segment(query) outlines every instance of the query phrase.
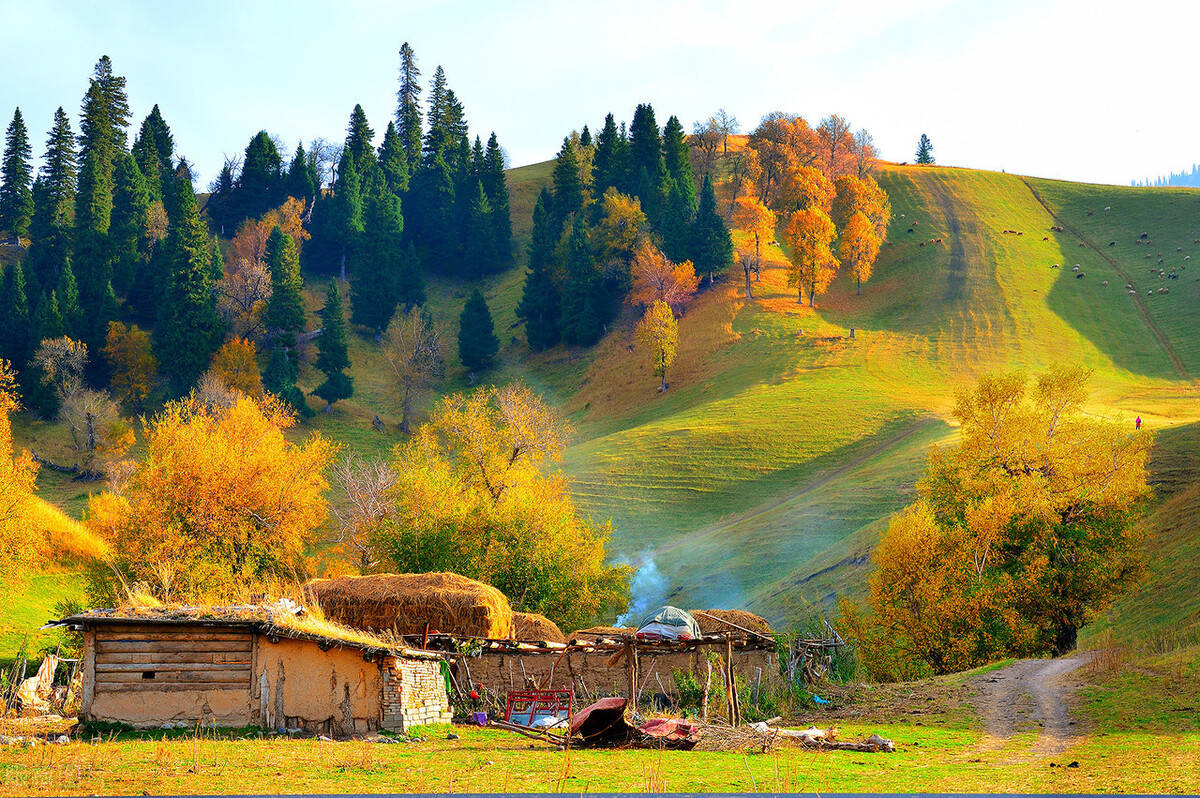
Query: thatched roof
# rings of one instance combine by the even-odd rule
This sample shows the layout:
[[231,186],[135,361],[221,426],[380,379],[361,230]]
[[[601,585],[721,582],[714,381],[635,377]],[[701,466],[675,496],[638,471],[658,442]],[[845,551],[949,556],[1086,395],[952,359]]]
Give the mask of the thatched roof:
[[566,637],[555,623],[542,615],[534,613],[513,612],[514,638],[519,641],[562,643],[567,643]]
[[730,610],[710,609],[690,611],[702,630],[703,635],[718,634],[725,634],[733,636],[746,636],[740,630],[731,625],[766,635],[772,635],[773,631],[768,623],[764,618],[749,612],[741,610]]
[[69,626],[75,628],[110,625],[117,626],[155,625],[174,626],[234,627],[282,638],[308,640],[327,645],[347,646],[376,654],[391,654],[403,656],[437,656],[424,652],[418,652],[402,645],[398,641],[331,622],[288,600],[282,600],[273,604],[261,605],[207,606],[191,605],[130,606],[89,610],[53,621],[46,626]]
[[507,598],[496,588],[457,574],[444,572],[423,574],[386,574],[311,580],[304,588],[307,599],[320,605],[326,616],[348,626],[375,631],[388,631],[398,635],[421,635],[427,631],[486,638],[510,638],[513,633],[513,614]]

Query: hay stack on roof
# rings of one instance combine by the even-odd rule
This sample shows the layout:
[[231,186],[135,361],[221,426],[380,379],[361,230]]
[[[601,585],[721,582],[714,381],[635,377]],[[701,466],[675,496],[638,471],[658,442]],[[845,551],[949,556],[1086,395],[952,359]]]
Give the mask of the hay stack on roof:
[[313,580],[305,585],[306,596],[319,604],[327,617],[352,627],[379,631],[390,630],[399,635],[419,635],[426,631],[498,639],[511,638],[513,631],[513,614],[507,598],[496,588],[457,574],[444,572],[423,574],[386,574]]
[[513,612],[515,639],[519,641],[565,643],[566,637],[555,623],[541,614],[533,613]]
[[767,621],[760,616],[743,610],[728,610],[711,609],[692,611],[693,616],[699,625],[703,635],[720,634],[725,634],[736,637],[747,635],[729,624],[766,635],[772,635],[773,631]]
[[599,625],[575,631],[569,636],[571,640],[580,640],[584,642],[593,642],[602,639],[618,639],[624,636],[632,636],[636,631],[636,627],[620,627]]

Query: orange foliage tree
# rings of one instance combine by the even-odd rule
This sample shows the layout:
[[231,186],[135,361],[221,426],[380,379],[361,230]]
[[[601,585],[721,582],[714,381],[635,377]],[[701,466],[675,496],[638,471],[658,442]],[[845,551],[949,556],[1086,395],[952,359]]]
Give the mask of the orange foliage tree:
[[838,265],[831,248],[835,235],[835,228],[827,213],[817,208],[801,209],[792,214],[785,229],[784,242],[787,246],[790,264],[788,285],[798,289],[798,303],[802,303],[804,290],[808,290],[810,308],[814,305],[816,295],[824,293],[835,277]]
[[149,334],[134,324],[129,326],[113,320],[108,327],[103,354],[111,370],[110,387],[117,399],[133,412],[139,413],[144,410],[146,401],[158,380],[158,362],[153,353]]
[[257,361],[257,349],[254,343],[243,338],[231,338],[213,356],[209,370],[210,374],[230,389],[256,399],[263,395],[263,385]]
[[891,212],[890,202],[886,194],[874,179],[869,176],[861,178],[851,175],[843,175],[834,180],[835,194],[832,206],[831,217],[838,228],[844,229],[855,212],[862,212],[871,223],[879,239],[884,239],[890,222]]
[[839,257],[856,281],[857,294],[861,295],[862,282],[871,276],[874,262],[878,255],[881,242],[872,224],[862,212],[856,211],[850,218],[842,232],[839,244]]
[[637,244],[631,264],[633,284],[629,299],[632,304],[648,307],[659,301],[663,302],[679,313],[697,292],[699,281],[691,260],[676,264],[668,258],[647,238]]
[[750,282],[750,270],[752,266],[756,275],[756,282],[761,276],[761,247],[764,240],[771,241],[774,237],[777,220],[776,214],[754,196],[743,196],[735,199],[732,216],[734,226],[751,235],[754,241],[754,258],[752,264],[749,258],[742,258],[746,282],[746,298],[752,298]]
[[794,209],[817,208],[827,213],[830,212],[835,192],[834,185],[821,170],[810,166],[799,166],[786,174],[783,178],[777,202],[781,210],[785,212]]
[[318,540],[328,516],[325,471],[332,459],[335,447],[316,434],[300,446],[289,441],[285,434],[295,418],[283,404],[269,395],[260,401],[240,395],[229,409],[209,407],[193,398],[170,404],[145,426],[146,451],[121,491],[96,494],[89,502],[88,525],[112,545],[112,568],[93,574],[92,591],[96,600],[119,601],[122,587],[138,585],[163,600],[245,600],[244,592],[278,580],[303,578],[306,566],[305,551]]

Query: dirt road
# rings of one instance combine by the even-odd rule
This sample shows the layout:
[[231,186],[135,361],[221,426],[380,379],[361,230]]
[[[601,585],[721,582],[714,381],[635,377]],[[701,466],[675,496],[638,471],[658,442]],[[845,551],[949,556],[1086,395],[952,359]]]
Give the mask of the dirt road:
[[971,700],[997,745],[1020,732],[1034,731],[1039,733],[1032,750],[1039,754],[1055,754],[1066,748],[1081,734],[1071,717],[1069,705],[1073,689],[1065,677],[1085,663],[1085,657],[1075,656],[1050,660],[1038,659],[1020,660],[1002,669],[982,674],[973,678],[969,684],[972,689]]

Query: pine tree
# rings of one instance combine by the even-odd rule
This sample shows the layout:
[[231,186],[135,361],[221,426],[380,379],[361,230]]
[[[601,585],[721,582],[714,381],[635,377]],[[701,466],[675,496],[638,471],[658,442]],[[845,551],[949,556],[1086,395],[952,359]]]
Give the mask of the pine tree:
[[560,226],[569,215],[578,211],[583,207],[584,199],[582,182],[580,176],[578,152],[571,137],[565,137],[556,159],[552,175],[554,196],[553,212],[557,222]]
[[393,122],[389,122],[378,152],[378,162],[385,178],[388,189],[397,196],[401,196],[407,191],[410,176],[407,156],[405,152],[402,140]]
[[64,264],[55,292],[57,299],[58,309],[67,335],[78,340],[84,339],[84,313],[80,300],[80,294],[71,261],[68,259]]
[[567,344],[589,346],[597,342],[603,334],[603,276],[591,250],[587,229],[582,215],[576,215],[567,245],[561,316],[562,338]]
[[30,311],[23,270],[19,263],[12,263],[4,270],[3,278],[0,282],[0,357],[9,360],[19,372],[24,370],[30,354],[31,335],[30,324]]
[[356,104],[350,116],[347,127],[347,135],[344,146],[354,159],[356,170],[360,176],[365,174],[368,166],[368,161],[374,161],[374,131],[369,125],[365,112],[360,104]]
[[513,264],[513,251],[510,198],[504,166],[504,157],[497,140],[496,133],[492,132],[489,138],[481,169],[480,176],[492,213],[491,224],[497,272],[504,270]]
[[148,187],[133,155],[127,152],[119,157],[115,168],[113,205],[108,240],[112,261],[112,285],[123,294],[130,290],[141,263],[148,256],[149,238],[148,234],[150,198]]
[[212,243],[209,262],[209,278],[215,284],[220,282],[225,276],[225,266],[223,254],[220,245],[219,237],[214,235],[212,239]]
[[129,123],[131,114],[126,91],[126,78],[113,73],[111,58],[104,54],[94,67],[94,80],[98,86],[105,106],[109,130],[107,137],[114,150],[114,154],[126,148],[126,129]]
[[[85,97],[81,116],[80,157],[82,163],[75,200],[74,265],[77,270],[84,304],[92,308],[99,303],[105,287],[112,279],[111,251],[108,239],[114,196],[114,170],[116,155],[115,133],[110,120],[108,102],[97,81],[93,80]],[[66,300],[60,293],[60,303]]]
[[691,247],[693,217],[695,209],[689,205],[686,193],[678,179],[670,181],[671,188],[664,205],[659,229],[662,236],[662,250],[669,259],[678,262],[688,259]]
[[[86,320],[87,326],[86,337],[89,347],[98,352],[102,349],[109,323],[118,320],[120,314],[120,310],[115,291],[110,283],[104,287],[98,304],[90,313]],[[102,368],[101,361],[97,360],[94,367]]]
[[588,148],[592,147],[593,141],[590,131],[587,125],[585,124],[580,134],[580,146]]
[[295,334],[304,331],[305,317],[302,292],[303,286],[300,270],[298,253],[293,238],[276,225],[270,234],[266,244],[264,258],[270,271],[272,292],[264,313],[264,322],[267,328],[278,332],[288,341],[294,340]]
[[706,175],[701,193],[699,205],[692,228],[691,256],[698,273],[707,274],[710,285],[715,273],[721,272],[733,264],[733,249],[732,238],[723,218],[717,208],[711,179]]
[[435,157],[443,154],[446,147],[451,141],[447,118],[448,111],[447,98],[448,92],[445,73],[440,64],[436,69],[431,83],[426,118],[426,130],[423,145],[423,165],[430,165]]
[[682,125],[677,117],[672,115],[664,128],[663,145],[664,164],[669,179],[677,183],[683,195],[688,215],[695,212],[697,205],[697,198],[690,156],[690,148]]
[[309,417],[314,414],[305,400],[304,395],[296,385],[298,374],[295,357],[286,346],[276,346],[272,348],[267,368],[263,375],[264,388],[287,403],[301,416]]
[[21,237],[28,237],[33,211],[31,149],[28,132],[18,107],[6,132],[3,160],[0,170],[0,229]]
[[543,350],[557,343],[561,335],[560,321],[561,299],[555,278],[554,249],[557,236],[553,228],[548,208],[552,200],[548,192],[544,187],[535,205],[533,213],[533,224],[529,249],[529,269],[526,275],[522,297],[516,314],[526,322],[526,338],[531,349]]
[[77,179],[74,139],[68,117],[60,106],[55,112],[53,125],[49,133],[41,170],[33,188],[34,212],[30,226],[31,245],[26,257],[29,265],[26,277],[36,280],[37,286],[27,286],[30,291],[48,291],[56,285],[64,263],[69,254],[74,200]]
[[349,398],[353,393],[353,379],[344,373],[350,366],[347,345],[347,329],[342,298],[336,280],[331,280],[328,288],[325,305],[320,313],[322,320],[322,331],[317,343],[318,353],[315,365],[327,378],[313,393],[327,402],[327,412],[337,400]]
[[38,336],[42,339],[62,337],[68,333],[59,306],[56,291],[52,290],[44,296],[38,311],[36,324]]
[[490,368],[499,349],[499,342],[495,334],[494,323],[485,299],[479,290],[475,289],[468,299],[460,316],[460,327],[458,337],[459,352],[462,363],[471,371],[478,371]]
[[664,184],[666,173],[662,150],[662,144],[653,109],[650,104],[639,104],[636,109],[630,129],[630,163],[631,173],[635,178],[634,188],[642,202],[643,208],[651,220],[657,221],[662,202],[665,198]]
[[596,148],[593,163],[593,191],[595,196],[600,197],[608,187],[613,187],[626,191],[628,186],[628,168],[626,148],[627,144],[622,138],[612,113],[606,115],[604,126],[596,139]]
[[208,233],[201,221],[191,181],[187,176],[176,177],[174,204],[176,216],[170,225],[165,249],[169,258],[169,266],[157,332],[160,357],[174,394],[182,395],[193,385],[207,367],[213,353],[219,347],[223,333],[222,325],[217,315],[210,276],[210,245]]
[[933,146],[931,141],[925,133],[922,133],[919,140],[915,157],[917,164],[926,165],[931,165],[935,163],[933,152]]
[[396,115],[396,130],[406,157],[408,174],[413,176],[421,163],[422,139],[422,121],[419,100],[422,89],[419,83],[421,72],[417,66],[414,51],[406,41],[400,49],[401,64],[400,73],[400,87],[397,94],[398,104]]
[[363,209],[360,179],[355,166],[355,161],[348,149],[343,151],[339,164],[337,177],[329,207],[329,229],[340,250],[340,276],[344,279],[346,272],[346,261],[359,236],[363,231]]
[[234,226],[243,219],[257,217],[279,204],[283,188],[282,169],[282,157],[266,130],[256,133],[246,148],[236,192],[235,212],[232,219]]
[[286,188],[285,193],[289,196],[308,202],[312,200],[317,194],[317,187],[310,166],[308,158],[301,142],[298,142],[293,158],[289,166],[285,180]]
[[401,272],[405,267],[405,252],[402,246],[403,219],[400,212],[400,200],[390,189],[380,166],[371,163],[363,185],[363,210],[364,232],[355,251],[350,273],[352,321],[380,332],[391,318],[400,299]]
[[499,259],[496,254],[492,210],[482,183],[477,180],[470,209],[465,240],[464,271],[468,277],[476,278],[500,270]]
[[165,196],[173,192],[173,168],[174,146],[173,136],[156,103],[143,121],[131,150],[145,179],[151,202],[163,201]]
[[413,240],[420,253],[422,262],[435,271],[449,273],[454,269],[458,242],[455,232],[455,201],[454,186],[450,168],[441,153],[437,153],[429,164],[422,168],[414,178],[407,202],[408,218]]

